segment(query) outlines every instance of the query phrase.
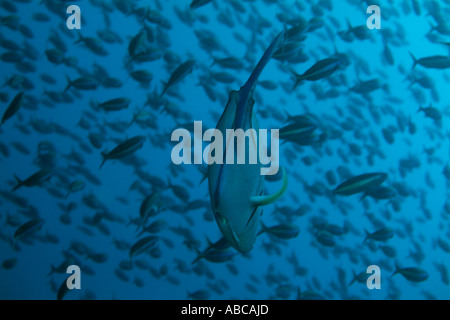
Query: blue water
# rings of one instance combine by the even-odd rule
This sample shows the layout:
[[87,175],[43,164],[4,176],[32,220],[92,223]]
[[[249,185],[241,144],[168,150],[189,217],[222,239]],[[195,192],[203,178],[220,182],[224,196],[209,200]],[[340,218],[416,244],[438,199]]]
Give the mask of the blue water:
[[[68,291],[63,299],[187,299],[189,294],[203,289],[209,299],[296,299],[298,292],[312,291],[327,299],[449,299],[448,284],[435,264],[441,264],[448,271],[450,256],[436,240],[450,243],[449,216],[444,209],[447,198],[447,181],[442,172],[448,160],[447,125],[448,119],[447,70],[415,66],[414,73],[417,78],[427,75],[433,82],[434,90],[415,84],[409,88],[413,62],[409,52],[418,58],[448,54],[448,47],[433,42],[427,36],[431,24],[437,25],[435,15],[426,15],[430,11],[445,14],[450,7],[442,1],[417,1],[422,9],[420,16],[413,13],[410,0],[381,4],[381,30],[367,30],[371,39],[344,42],[338,33],[348,31],[347,20],[354,26],[366,26],[368,4],[357,1],[312,1],[296,6],[294,1],[238,1],[246,10],[240,13],[227,1],[214,1],[195,10],[189,10],[190,1],[129,1],[139,7],[147,5],[171,23],[169,28],[147,21],[155,36],[153,46],[176,55],[179,61],[170,65],[162,58],[141,64],[133,63],[131,68],[149,70],[154,77],[147,88],[140,86],[125,69],[130,39],[141,31],[142,23],[135,14],[125,15],[111,2],[109,12],[92,4],[97,1],[74,1],[81,9],[81,30],[67,30],[65,5],[57,6],[51,1],[5,1],[18,8],[16,13],[0,8],[1,19],[14,14],[32,31],[32,38],[3,24],[0,37],[11,40],[23,50],[25,41],[39,52],[36,60],[22,59],[35,67],[34,71],[24,72],[13,63],[0,61],[1,76],[5,83],[0,90],[7,97],[1,102],[0,115],[21,89],[8,86],[5,81],[15,75],[22,75],[31,81],[33,88],[23,90],[37,102],[26,100],[21,110],[0,127],[0,143],[10,151],[0,153],[0,225],[1,299],[56,299],[57,291],[68,275],[64,272],[48,273],[66,261],[62,252],[69,252],[76,257],[81,269],[81,290]],[[173,165],[170,152],[176,143],[170,140],[173,129],[201,120],[205,128],[214,128],[227,102],[229,92],[241,87],[274,37],[287,26],[280,18],[282,13],[309,20],[316,17],[324,25],[307,33],[302,54],[309,59],[300,63],[270,61],[259,80],[272,80],[278,87],[270,91],[257,84],[255,111],[261,128],[275,129],[284,127],[285,112],[294,115],[309,113],[318,119],[320,132],[339,132],[337,138],[329,138],[319,145],[298,147],[292,141],[280,144],[280,165],[286,168],[289,179],[288,190],[277,203],[265,207],[261,219],[267,227],[287,222],[280,210],[296,210],[302,206],[308,207],[304,215],[291,217],[290,221],[301,229],[295,239],[278,240],[266,234],[259,235],[251,252],[244,255],[238,253],[227,263],[214,263],[203,260],[191,266],[197,252],[176,229],[181,227],[190,230],[200,252],[207,247],[206,237],[215,242],[222,236],[211,212],[207,180],[201,183],[200,165]],[[132,245],[138,240],[136,226],[127,224],[130,219],[138,218],[140,205],[145,196],[129,187],[138,180],[147,195],[159,189],[166,209],[148,221],[165,220],[168,226],[158,233],[157,253],[145,253],[134,258],[148,263],[148,267],[122,270],[129,280],[119,279],[115,273],[122,261],[129,261],[129,249],[119,250],[113,243],[114,238]],[[361,195],[333,196],[331,191],[344,181],[336,172],[343,166],[354,176],[372,172],[388,173],[387,185],[402,183],[409,188],[409,196],[396,195],[390,200],[359,199]],[[74,102],[52,101],[43,91],[63,92],[67,84],[66,76],[73,80],[81,76],[81,70],[93,74],[95,63],[104,68],[110,76],[122,80],[121,88],[98,87],[95,91],[67,90]],[[23,180],[40,169],[36,162],[38,146],[43,141],[51,142],[55,147],[54,167],[58,174],[40,186],[9,191],[15,186],[14,174]],[[303,73],[316,62],[334,54],[335,50],[348,56],[351,65],[315,82],[305,81],[292,92],[294,81],[289,70]],[[173,114],[159,106],[144,106],[150,93],[159,94],[175,67],[190,58],[197,60],[193,70],[164,96]],[[187,206],[171,189],[160,189],[134,173],[138,170],[186,188],[190,200],[204,200],[209,204],[204,208],[181,213],[170,206]],[[108,160],[100,170],[101,151],[110,151],[120,142],[137,135],[146,135],[146,143],[131,157],[139,162]],[[223,69],[214,64],[208,49],[201,47],[196,32],[211,31],[223,49],[212,51],[216,57],[237,56],[246,67],[242,70]],[[122,43],[102,43],[108,56],[97,56],[84,45],[74,43],[78,36],[98,38],[97,31],[107,28],[104,15],[110,20],[110,29],[120,36]],[[343,236],[333,236],[336,244],[331,248],[317,242],[314,221],[320,218],[330,224],[351,226]],[[49,62],[44,51],[55,47],[48,39],[55,30],[67,47],[64,57],[77,57],[76,68]],[[365,282],[349,285],[354,273],[365,271],[369,265],[379,265],[381,272],[381,289],[368,290]],[[11,246],[11,240],[19,226],[31,219],[29,210],[34,210],[45,222],[40,230]],[[132,101],[126,110],[108,112],[93,109],[89,104],[126,96]],[[396,265],[424,269],[429,277],[424,281],[415,283],[398,274],[391,278]],[[152,126],[135,123],[116,132],[108,124],[119,122],[129,123],[140,108],[150,112]],[[107,254],[107,262],[97,263],[69,249],[76,242],[84,243],[92,252]],[[365,241],[365,230],[373,232],[382,226],[393,228],[394,236],[385,242]],[[382,87],[364,96],[349,90],[358,82],[377,78]],[[71,150],[76,150],[86,161],[81,166],[101,182],[96,185],[74,168],[76,164],[70,157]],[[103,210],[119,217],[119,221],[101,220],[108,233],[86,222]],[[443,115],[440,128],[418,108],[432,104]],[[68,181],[85,180],[86,187],[64,199]],[[234,83],[226,84],[211,79],[210,72],[225,71],[235,77]],[[71,224],[61,223],[62,205],[71,202],[78,206],[70,213]],[[418,167],[402,174],[401,160],[413,157],[419,161]],[[205,77],[217,96],[217,101],[210,100],[198,81]],[[249,17],[266,25],[253,41]],[[84,200],[90,193],[96,196],[103,209],[91,209]],[[88,130],[77,125],[86,110],[93,114]],[[192,25],[182,22],[175,12],[175,8],[192,15]],[[89,133],[99,133],[103,141],[98,149],[89,142]],[[385,42],[393,53],[394,65],[387,64],[383,56]],[[393,144],[388,143],[381,132],[385,128],[395,131]],[[324,176],[329,169],[337,176],[337,183],[331,186]],[[395,248],[395,257],[387,257],[379,247],[384,245]],[[275,192],[282,181],[266,182],[267,193]],[[50,74],[58,83],[50,85],[41,80],[42,73]],[[31,120],[45,125],[51,132],[43,133],[31,125]],[[289,258],[295,255],[303,272],[295,272]],[[220,22],[219,13],[231,17],[232,28]],[[73,136],[58,134],[51,123],[67,129]],[[29,154],[22,153],[12,145],[19,141],[29,150]],[[350,152],[349,146],[352,142],[361,148],[361,156]],[[48,21],[38,21],[33,15],[38,12],[48,15]],[[13,195],[27,200],[20,206],[10,200]],[[412,135],[404,125],[415,123],[416,133]],[[10,269],[4,266],[7,259],[18,260]],[[80,148],[81,141],[91,147],[91,154]],[[420,250],[424,256],[416,260],[410,254]],[[448,43],[448,34],[432,32]],[[336,90],[336,95],[325,97],[319,93]],[[7,214],[18,220],[17,224],[7,223]],[[48,192],[52,188],[62,191],[62,197]],[[254,44],[246,47],[236,36]],[[176,261],[186,263],[182,273]],[[234,266],[239,274],[231,273],[228,265]],[[135,278],[143,281],[143,286],[136,286]],[[19,130],[20,125],[27,128],[28,134]],[[57,240],[48,242],[49,234]],[[374,152],[373,163],[367,160]],[[424,149],[434,148],[429,155]],[[2,46],[1,54],[9,50]]]

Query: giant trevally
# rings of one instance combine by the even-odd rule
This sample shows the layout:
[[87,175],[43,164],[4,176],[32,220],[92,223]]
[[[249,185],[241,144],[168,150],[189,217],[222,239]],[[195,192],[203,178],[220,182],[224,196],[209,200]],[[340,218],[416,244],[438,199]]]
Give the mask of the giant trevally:
[[[256,238],[259,217],[262,213],[261,206],[273,203],[283,194],[287,187],[287,177],[283,168],[283,186],[276,194],[264,196],[264,177],[260,172],[262,167],[261,163],[253,164],[218,164],[214,163],[208,166],[208,178],[211,203],[216,221],[225,238],[229,241],[234,248],[243,253],[250,251]],[[264,54],[247,81],[239,90],[230,92],[228,102],[216,128],[224,135],[227,129],[240,129],[244,130],[251,129],[259,130],[253,111],[254,101],[253,95],[255,85],[262,71],[284,39],[284,32],[281,32],[273,41]],[[226,143],[224,143],[224,159],[226,151]],[[250,139],[256,139],[253,135]]]

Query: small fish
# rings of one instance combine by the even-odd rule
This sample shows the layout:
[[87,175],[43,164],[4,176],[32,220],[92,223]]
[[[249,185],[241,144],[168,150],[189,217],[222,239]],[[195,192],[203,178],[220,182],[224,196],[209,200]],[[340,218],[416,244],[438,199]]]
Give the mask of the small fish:
[[385,186],[378,185],[376,186],[370,187],[370,188],[366,190],[361,198],[361,200],[368,196],[374,199],[379,200],[393,199],[396,195],[396,192],[394,188]]
[[95,54],[100,56],[104,56],[108,55],[108,51],[103,47],[102,42],[98,39],[91,37],[85,37],[78,33],[78,35],[79,39],[73,43],[75,43],[75,44],[83,42],[89,50]]
[[52,48],[45,51],[45,55],[46,55],[48,61],[55,65],[58,65],[64,62],[65,57],[64,56],[65,53],[62,51],[56,48]]
[[214,243],[212,243],[207,237],[208,247],[202,252],[201,252],[197,250],[197,256],[192,263],[193,264],[202,259],[205,258],[209,251],[213,250],[220,251],[225,251],[231,247],[231,243],[224,237],[221,237],[219,240]]
[[166,221],[162,219],[157,219],[159,220],[154,221],[149,225],[143,228],[141,232],[137,235],[138,237],[142,235],[145,232],[153,234],[158,233],[165,229],[167,226],[168,225]]
[[180,81],[193,71],[194,66],[196,62],[195,60],[191,59],[186,61],[180,65],[174,70],[169,79],[166,83],[164,82],[163,81],[164,87],[164,88],[161,94],[160,93],[160,97],[164,96],[168,89]]
[[239,70],[244,68],[244,64],[243,64],[242,60],[236,57],[232,57],[220,58],[213,57],[214,62],[213,62],[212,66],[216,64],[224,68],[236,70]]
[[131,259],[136,256],[145,252],[146,252],[155,247],[155,246],[158,241],[158,237],[154,236],[148,236],[143,238],[142,238],[133,244],[130,249],[129,254],[130,259]]
[[371,187],[379,185],[383,183],[389,176],[385,173],[370,173],[366,174],[363,174],[349,179],[342,183],[337,187],[333,190],[333,194],[347,196],[352,195],[363,192],[367,190]]
[[211,0],[192,0],[192,1],[189,7],[192,9],[196,9],[203,6],[208,4],[209,3],[213,1]]
[[428,279],[429,275],[426,271],[421,268],[415,267],[400,268],[397,264],[396,269],[394,273],[393,273],[391,277],[392,277],[397,274],[400,274],[406,279],[413,282],[422,282]]
[[134,154],[137,150],[141,149],[146,139],[145,136],[136,136],[129,139],[117,145],[114,149],[109,152],[103,152],[101,153],[103,160],[99,168],[100,170],[104,164],[107,160],[116,159],[122,159]]
[[15,267],[18,261],[16,258],[9,258],[11,259],[7,259],[3,260],[2,264],[0,265],[4,268],[3,269],[7,270],[11,269]]
[[32,187],[41,185],[44,182],[50,179],[54,174],[54,170],[50,169],[43,169],[35,173],[23,181],[15,175],[14,176],[17,182],[16,186],[11,190],[12,193],[23,186],[28,187]]
[[0,126],[6,121],[16,114],[22,106],[24,98],[24,92],[19,92],[14,98],[9,105],[4,113],[1,121]]
[[437,55],[423,58],[419,59],[416,59],[414,55],[410,52],[410,54],[413,60],[413,64],[412,69],[414,69],[417,64],[418,64],[426,68],[433,69],[445,69],[450,68],[450,57],[446,56],[441,56]]
[[328,58],[324,59],[317,62],[311,67],[302,74],[299,74],[293,71],[292,72],[296,79],[293,89],[294,90],[301,82],[305,80],[310,81],[316,81],[332,75],[335,71],[341,67],[343,63],[343,59],[339,56],[335,56]]
[[318,127],[317,121],[308,115],[300,115],[298,116],[294,116],[289,119],[290,123],[283,127],[279,131],[279,138],[291,142],[296,143],[300,145],[309,145],[314,143],[317,139],[314,133]]
[[122,110],[128,108],[129,104],[131,103],[131,99],[125,97],[121,97],[119,98],[115,98],[98,104],[97,106],[102,109],[106,111],[117,111]]
[[361,40],[371,39],[371,34],[369,29],[368,29],[366,25],[361,25],[354,27],[351,25],[349,20],[347,20],[348,29],[347,33],[352,34],[358,39]]
[[437,126],[441,126],[442,115],[440,110],[431,105],[428,107],[424,107],[420,106],[417,112],[423,112],[427,118],[429,118],[433,120]]
[[64,90],[65,93],[69,88],[73,87],[79,90],[96,90],[99,84],[97,80],[97,79],[94,78],[89,76],[81,77],[74,80],[70,80],[70,78],[66,75],[67,82],[67,86]]
[[67,199],[70,194],[76,192],[83,191],[86,185],[87,184],[83,181],[85,180],[74,180],[69,186],[67,194],[66,193],[65,199]]
[[325,230],[319,230],[315,235],[318,242],[323,245],[327,247],[334,247],[336,243],[335,239],[332,234]]
[[[213,263],[222,263],[230,261],[237,253],[235,251],[229,250],[212,249],[205,252],[207,253],[202,253],[197,250],[197,255],[200,256],[206,260]],[[193,261],[198,261],[197,259]]]
[[167,188],[170,188],[175,195],[181,200],[186,203],[188,203],[189,202],[190,194],[188,190],[184,187],[180,185],[172,184],[171,180],[169,179]]
[[349,284],[348,286],[350,286],[354,283],[356,282],[361,283],[366,283],[368,276],[366,270],[361,271],[360,273],[356,274],[354,270],[352,270],[353,274],[353,278]]
[[372,233],[370,233],[366,230],[365,229],[366,236],[363,242],[365,242],[369,239],[376,241],[384,242],[388,240],[394,236],[394,230],[390,228],[386,227],[382,227],[384,228],[381,228]]
[[89,259],[97,263],[103,263],[107,261],[108,260],[108,256],[105,254],[100,253],[96,254],[92,253],[94,254],[88,254],[90,255],[86,256],[86,259]]
[[12,247],[14,248],[17,241],[25,238],[32,234],[33,234],[41,229],[44,223],[44,219],[33,219],[23,224],[19,227],[16,230],[13,236],[12,243]]
[[68,289],[67,282],[68,278],[69,280],[70,274],[61,284],[58,290],[57,295],[57,300],[62,300],[65,296],[70,290]]
[[130,71],[130,76],[135,80],[141,84],[142,86],[146,87],[149,85],[153,78],[153,74],[147,70],[135,70],[131,72]]
[[258,232],[257,236],[261,234],[266,233],[270,234],[270,235],[280,239],[291,239],[297,237],[300,231],[298,227],[299,226],[297,226],[293,224],[281,224],[271,227],[266,227],[262,221],[260,221],[262,229]]
[[197,290],[199,291],[191,292],[187,292],[187,299],[198,300],[205,300],[209,299],[210,295],[210,292],[206,290]]
[[154,192],[156,193],[151,194],[144,199],[141,204],[140,209],[140,213],[141,223],[138,224],[138,228],[137,230],[138,232],[140,226],[146,224],[148,219],[148,218],[156,216],[160,211],[161,202],[160,193],[158,192]]

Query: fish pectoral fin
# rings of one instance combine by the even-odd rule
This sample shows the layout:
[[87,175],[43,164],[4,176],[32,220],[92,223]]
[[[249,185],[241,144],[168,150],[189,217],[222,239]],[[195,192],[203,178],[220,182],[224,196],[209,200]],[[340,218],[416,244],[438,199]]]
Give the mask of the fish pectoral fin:
[[278,200],[284,193],[286,191],[288,184],[288,180],[287,175],[284,168],[282,168],[283,176],[283,180],[282,187],[275,193],[271,195],[268,195],[254,196],[250,198],[252,205],[257,206],[263,206],[271,204]]

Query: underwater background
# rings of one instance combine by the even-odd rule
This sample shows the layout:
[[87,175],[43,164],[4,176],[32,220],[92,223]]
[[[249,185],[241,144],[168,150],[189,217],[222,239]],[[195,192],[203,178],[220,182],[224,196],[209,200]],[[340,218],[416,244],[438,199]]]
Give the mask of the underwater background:
[[[450,28],[445,19],[450,11],[449,1],[270,0],[66,1],[5,1],[0,1],[0,66],[2,82],[0,93],[0,227],[0,299],[449,299],[450,228],[450,205],[447,201],[447,184],[450,179],[448,129],[450,97],[448,93]],[[315,124],[308,136],[281,138],[279,159],[288,176],[288,189],[276,203],[266,206],[260,219],[266,227],[285,225],[299,231],[290,236],[269,228],[257,237],[252,251],[243,254],[230,247],[209,256],[208,241],[215,242],[222,237],[211,208],[205,165],[172,164],[172,131],[179,127],[192,131],[193,121],[202,121],[204,129],[215,127],[226,105],[230,91],[240,89],[273,39],[281,30],[291,30],[292,39],[272,57],[256,85],[254,111],[261,128],[283,129],[293,116],[303,115]],[[350,178],[369,173],[384,173],[383,193],[338,194],[339,186]],[[108,159],[99,170],[103,157],[125,140],[142,135],[145,142],[123,159]],[[326,76],[308,79],[307,70],[317,62],[338,54],[346,61]],[[64,290],[68,265],[79,265],[81,272],[81,290]],[[66,8],[73,4],[81,8],[81,29],[68,30]],[[380,266],[381,288],[371,290],[366,286],[367,266]],[[193,59],[194,67],[179,78],[162,96],[163,87],[180,65]],[[381,29],[368,29],[366,23],[370,4],[381,8]],[[142,204],[152,196],[152,212],[145,222],[141,219]],[[282,184],[279,176],[264,184],[268,194],[274,192]],[[133,244],[151,235],[151,243],[134,255]],[[46,175],[12,191],[16,185],[39,171]],[[296,74],[306,76],[294,90]]]

